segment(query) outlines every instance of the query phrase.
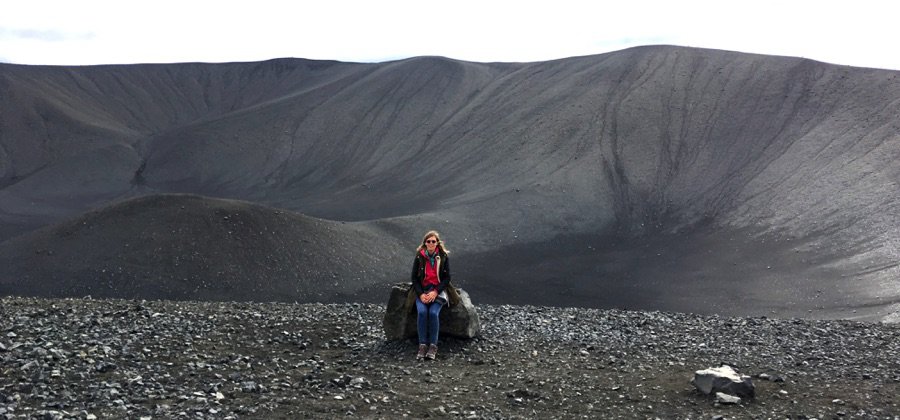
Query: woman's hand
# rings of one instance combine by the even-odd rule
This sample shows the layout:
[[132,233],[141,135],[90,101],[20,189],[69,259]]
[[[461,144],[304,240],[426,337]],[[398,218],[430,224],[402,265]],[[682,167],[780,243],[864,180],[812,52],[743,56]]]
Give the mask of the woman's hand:
[[419,298],[423,303],[428,304],[432,303],[436,298],[438,294],[435,290],[434,290],[429,291],[429,292],[421,294]]

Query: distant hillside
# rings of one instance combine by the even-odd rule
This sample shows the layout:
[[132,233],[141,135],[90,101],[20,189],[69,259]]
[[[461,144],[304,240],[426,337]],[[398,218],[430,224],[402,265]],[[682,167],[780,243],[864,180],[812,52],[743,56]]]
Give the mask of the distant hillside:
[[259,301],[328,301],[357,298],[379,292],[362,279],[373,276],[383,277],[398,263],[393,252],[399,245],[384,240],[377,232],[363,226],[326,221],[249,203],[187,195],[153,195],[113,204],[60,224],[0,244],[0,260],[5,268],[0,283],[0,295],[124,297],[138,299],[252,300]]
[[[368,276],[362,281],[382,285],[406,276],[408,255],[426,228],[443,230],[457,257],[459,278],[487,301],[710,311],[855,316],[852,310],[881,314],[900,309],[900,287],[896,287],[900,121],[900,72],[830,65],[809,60],[667,46],[649,46],[593,56],[534,63],[471,63],[430,56],[373,65],[288,59],[252,63],[61,67],[0,65],[0,233],[5,239],[56,223],[119,200],[153,194],[182,193],[241,200],[332,221],[353,221],[378,233],[378,246],[404,263],[381,262],[382,275]],[[37,246],[28,234],[0,255],[10,262]],[[188,282],[210,281],[229,261],[210,259],[210,268]],[[50,266],[29,272],[38,284],[68,271]],[[104,256],[84,255],[86,266],[101,268]]]

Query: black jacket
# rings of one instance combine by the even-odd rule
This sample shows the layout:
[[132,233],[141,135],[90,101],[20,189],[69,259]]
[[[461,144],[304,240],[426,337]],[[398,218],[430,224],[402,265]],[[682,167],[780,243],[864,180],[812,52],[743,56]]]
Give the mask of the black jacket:
[[[423,256],[420,251],[417,250],[412,269],[411,278],[412,286],[416,291],[419,296],[432,288],[431,284],[426,290],[421,283],[425,277],[426,257]],[[449,264],[449,259],[447,255],[443,250],[439,248],[439,253],[435,260],[439,260],[439,266],[438,277],[440,282],[436,289],[438,293],[442,292],[447,286],[451,279]]]

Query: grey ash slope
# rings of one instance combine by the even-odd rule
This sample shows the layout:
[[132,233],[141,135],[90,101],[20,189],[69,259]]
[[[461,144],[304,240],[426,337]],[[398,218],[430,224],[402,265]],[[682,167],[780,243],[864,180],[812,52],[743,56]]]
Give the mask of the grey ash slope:
[[[488,302],[708,311],[741,314],[778,313],[809,316],[882,316],[900,297],[895,278],[900,97],[899,72],[835,66],[801,59],[660,46],[539,63],[479,64],[428,56],[378,65],[286,60],[252,63],[66,68],[2,67],[0,83],[16,99],[3,102],[2,211],[8,236],[125,197],[174,192],[244,200],[331,220],[357,221],[383,236],[391,255],[405,255],[423,229],[433,227],[445,231],[458,256],[455,269],[461,284]],[[23,269],[18,252],[29,252],[32,233],[2,247],[3,264]],[[406,264],[387,260],[397,274],[364,278],[362,282],[382,285],[406,276]],[[352,272],[337,271],[342,282],[352,282]]]
[[[0,139],[0,183],[2,187],[2,206],[5,237],[31,227],[78,213],[114,198],[142,193],[142,170],[157,138],[182,127],[216,119],[281,97],[285,93],[328,81],[321,78],[338,78],[346,64],[297,60],[273,60],[260,63],[209,65],[203,64],[65,67],[0,65],[0,90],[3,94],[0,104],[0,123],[3,129]],[[324,67],[331,71],[315,71]]]
[[[18,279],[17,283],[0,282],[0,295],[24,293],[20,285],[28,285],[27,294],[45,296],[70,296],[119,297],[138,299],[186,299],[201,297],[206,300],[233,300],[239,297],[260,301],[358,300],[373,293],[372,284],[359,280],[367,277],[386,278],[398,261],[395,251],[401,246],[366,226],[321,220],[246,202],[177,194],[173,195],[154,195],[127,200],[2,244],[7,253],[16,255],[19,264],[11,264],[7,276]],[[343,252],[352,246],[365,247],[370,252],[362,253]]]

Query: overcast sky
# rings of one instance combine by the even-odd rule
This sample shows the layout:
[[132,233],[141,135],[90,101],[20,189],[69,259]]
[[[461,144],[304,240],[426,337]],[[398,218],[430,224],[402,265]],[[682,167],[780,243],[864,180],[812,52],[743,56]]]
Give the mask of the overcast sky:
[[3,0],[0,15],[0,62],[63,65],[192,62],[255,61],[283,57],[294,57],[361,62],[377,62],[424,55],[437,55],[469,61],[537,61],[608,52],[639,45],[668,44],[810,58],[831,63],[865,67],[900,69],[900,26],[893,1],[821,1],[759,0],[751,2],[668,0],[565,1],[418,0],[404,1],[372,0],[254,1],[132,0]]

